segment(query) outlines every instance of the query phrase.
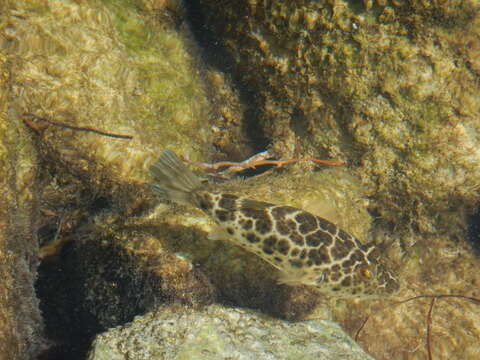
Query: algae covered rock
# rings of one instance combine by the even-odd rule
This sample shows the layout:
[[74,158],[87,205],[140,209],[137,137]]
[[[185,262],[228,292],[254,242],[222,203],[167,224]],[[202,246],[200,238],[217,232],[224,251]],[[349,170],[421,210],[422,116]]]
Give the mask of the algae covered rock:
[[[400,1],[244,1],[237,2],[201,0],[194,3],[196,10],[204,16],[198,29],[207,28],[231,59],[228,68],[241,83],[247,84],[257,95],[252,105],[256,110],[257,122],[279,158],[288,158],[301,155],[344,160],[349,166],[349,173],[362,182],[366,206],[375,221],[376,229],[389,244],[388,253],[397,264],[402,284],[400,299],[416,295],[454,293],[478,298],[479,254],[466,242],[466,215],[478,204],[480,109],[478,73],[478,45],[480,30],[479,4],[475,1],[420,2]],[[428,302],[414,301],[391,316],[379,316],[362,343],[375,357],[387,359],[402,357],[428,356],[425,346],[406,348],[405,343],[425,343],[424,337],[414,339],[413,331],[424,334],[427,326],[417,315],[428,313]],[[478,349],[472,338],[479,338],[478,306],[467,301],[446,300],[441,309],[444,318],[437,321],[442,334],[432,351],[434,356],[474,358]],[[333,316],[353,335],[369,312],[368,305],[346,302],[333,310]],[[455,306],[460,307],[459,322],[469,323],[467,331],[451,324],[451,334],[446,320]],[[383,329],[389,334],[384,338],[378,336]],[[384,298],[382,304],[373,304],[377,308],[391,300]]]
[[38,189],[36,155],[33,145],[26,136],[26,131],[19,122],[10,120],[8,111],[10,78],[10,68],[5,54],[0,51],[0,186],[2,193],[0,201],[0,358],[13,360],[36,359],[38,354],[44,347],[43,324],[34,287],[38,262],[37,255],[38,249],[36,224],[38,219]]
[[270,318],[250,310],[232,309],[214,305],[203,311],[197,311],[177,306],[163,307],[156,311],[137,318],[128,325],[112,329],[96,338],[87,359],[94,360],[111,359],[115,360],[126,359],[217,359],[233,358],[243,359],[370,359],[336,324],[326,321],[311,321],[300,323],[291,323]]
[[[154,159],[158,148],[169,146],[180,149],[194,158],[207,151],[211,142],[207,114],[209,110],[204,84],[200,78],[194,60],[189,54],[188,45],[178,32],[140,14],[129,2],[90,2],[79,4],[73,2],[51,1],[38,4],[38,9],[29,7],[27,3],[17,2],[13,6],[16,16],[9,19],[9,56],[12,62],[13,100],[18,114],[29,113],[71,126],[87,128],[131,136],[131,140],[106,137],[90,132],[74,130],[32,119],[41,135],[42,154],[75,173],[98,193],[112,194],[112,188],[126,182],[142,181],[145,177],[143,164]],[[193,143],[197,146],[185,146]]]
[[221,1],[199,0],[195,9],[203,15],[204,21],[201,25],[209,30],[232,59],[232,71],[241,83],[247,83],[257,94],[253,105],[261,128],[279,157],[291,158],[298,151],[309,156],[330,157],[346,161],[367,186],[372,200],[370,207],[385,225],[414,232],[431,233],[448,230],[454,236],[462,236],[464,215],[478,200],[477,191],[480,171],[478,146],[480,98],[476,62],[480,29],[479,4],[475,1],[421,2],[401,1],[368,1],[360,2],[339,0],[321,1]]
[[[12,359],[33,356],[39,349],[42,322],[33,287],[38,261],[42,260],[42,275],[37,288],[43,297],[42,304],[50,338],[63,341],[85,323],[75,322],[80,314],[89,313],[91,322],[75,335],[88,334],[77,343],[85,341],[96,329],[123,321],[135,308],[130,291],[145,283],[146,271],[137,270],[127,277],[129,257],[114,252],[106,259],[100,243],[102,237],[95,230],[95,216],[107,226],[149,208],[144,181],[148,178],[143,164],[152,162],[160,148],[170,146],[195,159],[209,152],[212,142],[206,86],[198,67],[195,50],[186,30],[182,32],[174,18],[157,19],[152,13],[174,6],[172,1],[161,9],[153,2],[143,2],[144,12],[129,1],[111,2],[46,1],[3,1],[0,5],[2,15],[0,31],[1,66],[1,182],[5,192],[0,205],[2,216],[1,232],[2,302],[2,353]],[[79,259],[74,249],[85,250],[85,255],[104,260],[104,264],[123,264],[111,269],[118,274],[104,273],[111,278],[104,280],[99,272],[93,275],[95,260],[89,268],[85,258]],[[172,256],[167,256],[163,267],[182,268]],[[77,301],[89,295],[87,312]],[[102,309],[95,306],[102,297],[111,301]],[[167,285],[161,284],[169,297],[176,292]],[[99,134],[128,135],[132,139],[104,136]],[[120,290],[110,279],[123,283]],[[44,276],[50,269],[55,276]],[[62,276],[57,270],[68,269]]]
[[[145,183],[150,181],[147,168],[166,146],[191,160],[210,161],[215,150],[242,159],[256,147],[270,143],[279,158],[308,155],[344,159],[351,167],[314,171],[305,167],[291,171],[275,170],[246,181],[230,181],[218,187],[225,191],[284,205],[293,205],[329,219],[364,242],[370,239],[372,224],[381,223],[378,242],[385,242],[394,268],[400,271],[403,297],[434,291],[466,292],[478,288],[478,264],[467,246],[454,247],[451,241],[463,235],[463,214],[475,200],[478,181],[476,61],[477,19],[468,14],[469,1],[455,11],[438,4],[403,5],[399,2],[356,3],[344,1],[309,2],[299,1],[257,2],[202,2],[207,21],[235,60],[232,77],[251,86],[255,109],[246,110],[236,91],[229,88],[229,76],[202,68],[199,54],[185,26],[182,6],[177,1],[50,1],[6,1],[2,5],[1,43],[9,73],[2,87],[2,159],[6,192],[0,210],[7,222],[0,224],[2,257],[13,253],[24,261],[2,261],[7,294],[24,298],[29,321],[21,321],[20,334],[35,334],[25,346],[36,351],[40,326],[32,286],[35,271],[37,230],[40,238],[43,275],[37,289],[49,303],[43,308],[49,332],[58,342],[84,346],[90,336],[164,303],[183,303],[192,308],[162,308],[163,319],[201,319],[199,308],[214,301],[251,307],[285,319],[335,318],[353,335],[371,309],[371,304],[359,301],[338,301],[335,307],[311,288],[278,285],[276,269],[232,244],[208,240],[213,223],[198,210],[161,203],[153,199]],[[395,358],[417,350],[403,346],[425,328],[418,320],[425,304],[419,304],[407,314],[374,317],[361,335],[362,344],[378,358]],[[445,305],[439,315],[460,317],[459,343],[449,336],[435,351],[447,357],[462,351],[466,359],[477,350],[468,335],[478,333],[478,317],[472,304],[459,302],[459,311]],[[207,328],[211,330],[212,318],[231,311],[214,307],[205,311]],[[24,344],[11,330],[16,324],[10,321],[4,335],[15,343]],[[217,338],[226,349],[235,349],[236,340]],[[132,136],[132,139],[103,136],[97,132]],[[390,326],[386,343],[377,333]],[[11,318],[12,301],[1,302]],[[11,279],[25,276],[25,289]],[[465,39],[457,35],[467,27],[472,31]],[[442,320],[437,329],[448,331],[448,321]],[[315,353],[320,345],[307,336]],[[177,351],[189,351],[179,339]],[[285,322],[276,321],[280,330],[285,331]],[[259,117],[241,120],[241,114]],[[305,324],[288,325],[298,330]],[[243,138],[249,132],[253,141]],[[473,44],[467,51],[462,44]],[[222,89],[211,96],[208,91]]]

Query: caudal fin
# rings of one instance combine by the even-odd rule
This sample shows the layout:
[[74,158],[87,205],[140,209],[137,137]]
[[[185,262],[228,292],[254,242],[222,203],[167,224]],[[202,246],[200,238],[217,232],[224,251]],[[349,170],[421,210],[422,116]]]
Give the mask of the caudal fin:
[[150,168],[150,172],[154,178],[156,184],[152,184],[152,188],[158,197],[180,203],[192,204],[192,192],[202,186],[200,179],[192,172],[187,167],[178,157],[173,151],[167,149],[162,154],[158,161],[153,164]]

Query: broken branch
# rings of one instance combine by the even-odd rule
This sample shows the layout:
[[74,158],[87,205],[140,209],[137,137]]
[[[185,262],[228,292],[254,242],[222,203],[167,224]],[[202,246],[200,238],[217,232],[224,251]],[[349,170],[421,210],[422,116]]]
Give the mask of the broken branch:
[[274,165],[278,167],[296,162],[307,161],[313,162],[317,164],[340,166],[344,165],[344,163],[340,161],[330,160],[323,160],[312,158],[296,158],[285,160],[268,160],[273,157],[268,151],[264,151],[253,156],[241,162],[222,161],[215,163],[195,162],[183,157],[183,160],[190,164],[195,166],[205,171],[214,172],[224,167],[228,168],[218,173],[221,175],[227,173],[235,173],[247,169],[255,168],[259,166],[268,165]]

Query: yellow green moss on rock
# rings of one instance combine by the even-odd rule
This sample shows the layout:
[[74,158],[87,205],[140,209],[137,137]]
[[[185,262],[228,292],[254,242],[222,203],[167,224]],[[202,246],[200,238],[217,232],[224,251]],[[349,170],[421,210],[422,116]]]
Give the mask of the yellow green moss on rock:
[[[132,134],[133,140],[121,140],[50,126],[42,133],[42,144],[63,164],[85,177],[89,177],[89,182],[104,190],[129,178],[140,180],[145,178],[144,163],[153,161],[159,149],[169,146],[194,158],[209,149],[210,137],[207,117],[209,106],[203,84],[190,49],[180,34],[141,13],[129,2],[104,3],[95,1],[80,4],[53,0],[48,3],[48,13],[33,12],[21,2],[15,5],[19,16],[9,19],[13,43],[9,55],[13,61],[14,104],[19,113],[28,112],[76,126],[86,126],[115,133]],[[111,180],[105,184],[105,177]],[[87,161],[79,162],[80,157]]]

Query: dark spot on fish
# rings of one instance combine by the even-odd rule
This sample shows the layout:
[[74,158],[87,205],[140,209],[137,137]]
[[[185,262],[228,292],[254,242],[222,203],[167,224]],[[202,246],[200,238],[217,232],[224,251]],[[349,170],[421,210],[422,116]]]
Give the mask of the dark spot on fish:
[[233,211],[234,210],[236,209],[236,201],[238,198],[237,196],[230,194],[222,194],[221,198],[219,202],[219,206],[224,209]]
[[273,248],[266,247],[264,246],[263,248],[263,252],[269,255],[273,254],[274,252]]
[[207,194],[198,197],[198,202],[199,206],[202,210],[207,211],[213,208],[213,202],[211,196]]
[[227,211],[223,210],[217,210],[216,209],[215,214],[219,221],[223,222],[227,221],[228,213]]
[[344,241],[351,240],[352,236],[346,232],[340,229],[339,230],[337,236],[341,241]]
[[311,214],[307,212],[301,212],[295,216],[295,220],[300,224],[299,229],[299,231],[303,234],[305,234],[315,230],[317,227],[317,223],[315,218],[316,217]]
[[295,232],[296,233],[292,233],[289,237],[294,243],[300,246],[303,246],[305,243],[303,236],[302,236]]
[[268,246],[273,247],[276,243],[278,240],[276,236],[272,235],[273,236],[270,236],[264,240],[264,244]]
[[300,252],[301,251],[297,248],[296,248],[292,250],[290,254],[293,258],[294,257],[297,256]]
[[345,247],[342,243],[337,242],[333,247],[331,250],[331,253],[333,257],[335,260],[339,260],[344,258],[348,256],[350,253],[350,249]]
[[282,259],[278,257],[274,257],[274,260],[277,262],[283,262],[283,259]]
[[350,259],[346,260],[342,262],[342,267],[345,268],[349,268],[353,266],[354,262],[354,260]]
[[309,235],[306,237],[307,245],[311,247],[316,247],[320,245],[321,244],[325,244],[323,245],[327,246],[333,243],[333,239],[331,235],[323,230],[319,230],[314,233]]
[[349,251],[355,247],[355,242],[350,239],[346,239],[344,242],[343,246],[349,250]]
[[296,224],[293,220],[289,219],[288,219],[284,221],[277,221],[276,226],[278,232],[283,235],[288,235],[294,231],[296,231]]
[[234,230],[233,229],[229,227],[228,229],[227,227],[227,232],[231,235],[235,234],[234,233]]
[[254,243],[256,243],[260,241],[260,238],[258,237],[253,233],[247,233],[246,238],[249,242]]
[[284,221],[277,221],[276,224],[276,228],[279,233],[283,235],[287,235],[291,232],[290,231],[288,227]]
[[246,217],[255,218],[253,219],[262,218],[268,216],[268,214],[266,210],[273,205],[269,203],[252,200],[248,199],[243,199],[241,205],[241,211]]
[[241,219],[239,222],[239,223],[242,227],[242,228],[246,230],[250,230],[253,226],[253,224],[252,220],[248,219],[249,220]]
[[328,231],[330,234],[335,235],[337,231],[337,227],[334,224],[327,220],[319,217],[317,217],[318,222],[320,226],[324,231]]
[[255,225],[256,230],[261,234],[265,234],[271,231],[272,227],[272,223],[270,219],[268,217],[264,217],[262,218],[257,218]]
[[245,217],[255,219],[260,218],[265,216],[265,212],[264,210],[252,209],[246,208],[242,208],[241,212]]
[[298,267],[296,268],[302,267],[303,263],[301,261],[297,260],[289,260],[290,265],[294,266],[292,267]]
[[317,265],[332,262],[328,253],[328,249],[325,247],[321,247],[318,249],[311,249],[308,254],[309,259],[314,263]]
[[304,248],[301,252],[300,257],[300,259],[305,259],[307,252]]
[[274,216],[275,219],[279,219],[280,220],[285,218],[285,215],[298,211],[298,209],[288,206],[276,206],[271,210],[272,216]]
[[364,262],[365,260],[365,256],[363,252],[361,250],[357,249],[351,256],[350,259],[356,262]]
[[283,239],[278,242],[277,247],[278,250],[281,254],[286,255],[288,254],[290,247],[288,241],[284,239]]
[[348,276],[344,278],[340,284],[341,286],[345,287],[349,287],[351,284],[352,280],[350,276]]
[[274,252],[274,247],[278,239],[274,236],[270,236],[263,241],[263,251],[268,254],[273,254]]

